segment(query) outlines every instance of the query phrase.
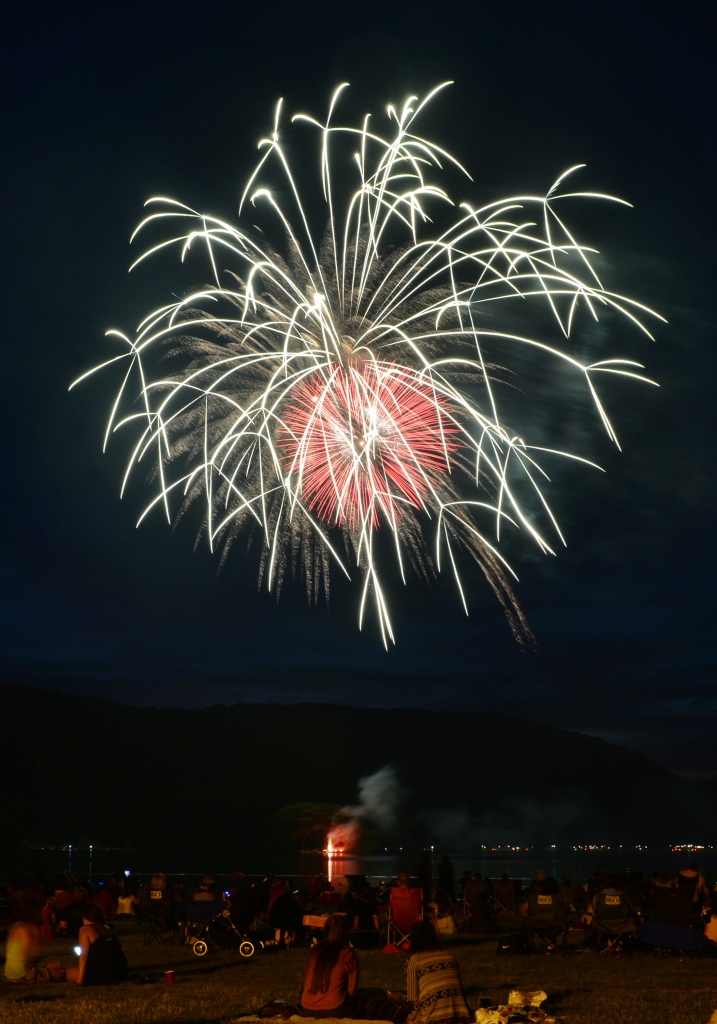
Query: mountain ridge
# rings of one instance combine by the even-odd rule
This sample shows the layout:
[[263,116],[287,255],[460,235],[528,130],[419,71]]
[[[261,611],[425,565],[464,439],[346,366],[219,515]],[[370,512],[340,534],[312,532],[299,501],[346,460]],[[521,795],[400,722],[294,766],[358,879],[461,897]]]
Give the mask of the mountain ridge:
[[380,842],[434,844],[446,849],[489,842],[671,843],[689,836],[715,842],[717,801],[710,785],[685,781],[642,755],[597,738],[515,716],[494,713],[360,708],[310,702],[283,704],[242,703],[201,708],[137,708],[104,699],[0,683],[4,741],[0,746],[0,766],[6,780],[19,772],[23,785],[6,787],[4,856],[16,844],[65,841],[72,836],[93,836],[109,845],[134,845],[164,851],[213,849],[217,856],[259,856],[264,849],[289,849],[290,841],[276,825],[276,811],[293,802],[329,802],[357,808]]

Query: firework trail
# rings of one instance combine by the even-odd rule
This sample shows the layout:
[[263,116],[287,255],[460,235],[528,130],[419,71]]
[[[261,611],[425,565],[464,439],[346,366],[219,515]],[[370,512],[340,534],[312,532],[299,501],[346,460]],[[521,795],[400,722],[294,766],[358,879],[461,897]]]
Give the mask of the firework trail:
[[[589,364],[576,359],[567,341],[578,319],[618,314],[649,336],[641,318],[657,315],[638,303],[604,289],[590,260],[594,252],[577,242],[563,219],[563,207],[576,198],[613,198],[563,190],[571,168],[543,196],[519,196],[479,208],[455,204],[437,181],[449,165],[468,175],[446,150],[416,133],[417,116],[439,90],[388,109],[386,135],[375,130],[368,116],[354,128],[333,123],[343,85],[335,91],[324,123],[300,113],[290,122],[316,139],[321,191],[304,204],[282,137],[282,102],[277,105],[273,133],[259,143],[260,159],[241,196],[238,227],[167,198],[149,199],[150,212],[133,234],[153,238],[135,264],[173,247],[184,261],[200,249],[213,283],[154,311],[141,323],[134,338],[110,330],[124,350],[79,378],[111,365],[122,371],[104,439],[120,428],[136,432],[122,490],[134,466],[152,460],[155,496],[140,518],[159,504],[170,522],[199,500],[204,506],[202,529],[223,557],[239,534],[261,534],[259,582],[278,592],[286,572],[303,571],[310,600],[328,593],[330,563],[361,578],[359,625],[372,602],[385,646],[395,640],[381,577],[395,560],[404,583],[408,566],[428,580],[448,565],[467,611],[459,568],[465,557],[476,561],[498,597],[518,640],[531,635],[509,581],[512,572],[496,548],[507,524],[521,528],[547,553],[550,533],[563,540],[542,488],[549,478],[542,463],[560,454],[515,434],[501,414],[509,372],[513,391],[520,386],[521,353],[569,369],[586,389],[611,440],[618,441],[597,389],[598,377],[614,374],[642,379],[640,364],[617,358]],[[542,328],[532,337],[507,329],[506,312],[513,303],[527,303],[537,325],[548,312],[555,341]],[[317,197],[323,202],[322,231],[311,228]],[[265,216],[264,230],[248,223],[248,212]],[[546,527],[540,527],[533,508],[537,501]],[[532,493],[530,512],[523,496]]]

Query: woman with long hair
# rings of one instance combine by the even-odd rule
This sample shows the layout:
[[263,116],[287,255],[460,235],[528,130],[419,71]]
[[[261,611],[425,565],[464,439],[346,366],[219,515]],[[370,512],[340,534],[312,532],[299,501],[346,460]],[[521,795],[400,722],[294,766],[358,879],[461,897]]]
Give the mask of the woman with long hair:
[[346,928],[344,915],[329,915],[326,923],[324,937],[310,952],[301,992],[301,1010],[307,1016],[318,1018],[342,1016],[347,1003],[356,990],[358,982],[358,957],[346,937]]

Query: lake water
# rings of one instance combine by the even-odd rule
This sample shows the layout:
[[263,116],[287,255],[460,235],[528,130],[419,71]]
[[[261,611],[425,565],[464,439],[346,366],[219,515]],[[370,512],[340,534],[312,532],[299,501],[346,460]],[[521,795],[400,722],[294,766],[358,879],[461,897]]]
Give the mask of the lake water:
[[[183,878],[194,882],[208,870],[220,877],[238,869],[251,877],[272,874],[287,877],[293,888],[308,887],[310,877],[336,885],[347,875],[365,875],[373,883],[390,881],[403,869],[414,875],[421,850],[401,850],[365,856],[351,854],[328,857],[318,852],[259,856],[244,861],[240,855],[233,864],[215,863],[209,848],[202,863],[185,863],[181,856],[170,864],[146,851],[129,851],[125,854],[95,848],[93,862],[89,858],[89,849],[76,848],[69,862],[67,852],[35,851],[33,857],[25,856],[21,870],[27,873],[42,872],[49,878],[69,868],[79,880],[108,878],[120,867],[128,869],[136,876],[147,877],[160,870],[176,880]],[[712,847],[672,851],[669,847],[631,848],[617,847],[586,850],[551,847],[547,849],[448,851],[457,881],[466,869],[494,879],[506,874],[513,878],[529,880],[541,869],[556,878],[568,877],[575,883],[581,883],[598,871],[621,874],[627,871],[642,872],[646,878],[657,870],[673,876],[690,861],[695,860],[702,871],[717,879],[717,849]],[[435,878],[442,851],[428,849],[423,853],[432,863]],[[7,867],[3,874],[11,876],[19,869],[16,863]]]
[[[520,879],[533,879],[540,869],[557,878],[565,876],[576,882],[582,882],[599,870],[619,875],[627,871],[643,872],[646,877],[656,871],[664,871],[672,876],[694,859],[702,870],[717,878],[717,850],[712,848],[674,852],[666,848],[632,849],[616,848],[596,850],[549,849],[522,851],[500,851],[449,852],[456,880],[467,870],[495,879],[504,874]],[[337,856],[330,858],[317,854],[299,855],[292,871],[286,873],[298,879],[321,877],[335,884],[345,875],[366,875],[371,882],[391,880],[403,869],[415,874],[416,858],[399,853],[369,856]],[[441,855],[436,852],[426,851],[426,856],[433,861],[433,873],[436,878]]]

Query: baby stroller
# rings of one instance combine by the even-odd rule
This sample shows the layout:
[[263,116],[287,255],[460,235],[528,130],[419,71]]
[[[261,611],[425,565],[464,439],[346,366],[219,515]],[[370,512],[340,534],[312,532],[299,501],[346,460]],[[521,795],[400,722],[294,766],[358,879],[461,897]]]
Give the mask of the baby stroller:
[[210,948],[229,949],[236,949],[243,958],[249,959],[262,949],[264,944],[255,932],[250,932],[250,927],[256,916],[258,894],[256,885],[252,884],[247,889],[232,896],[225,894],[226,903],[210,920],[203,922],[199,921],[187,922],[187,941],[191,944],[194,954],[201,957],[207,954]]

